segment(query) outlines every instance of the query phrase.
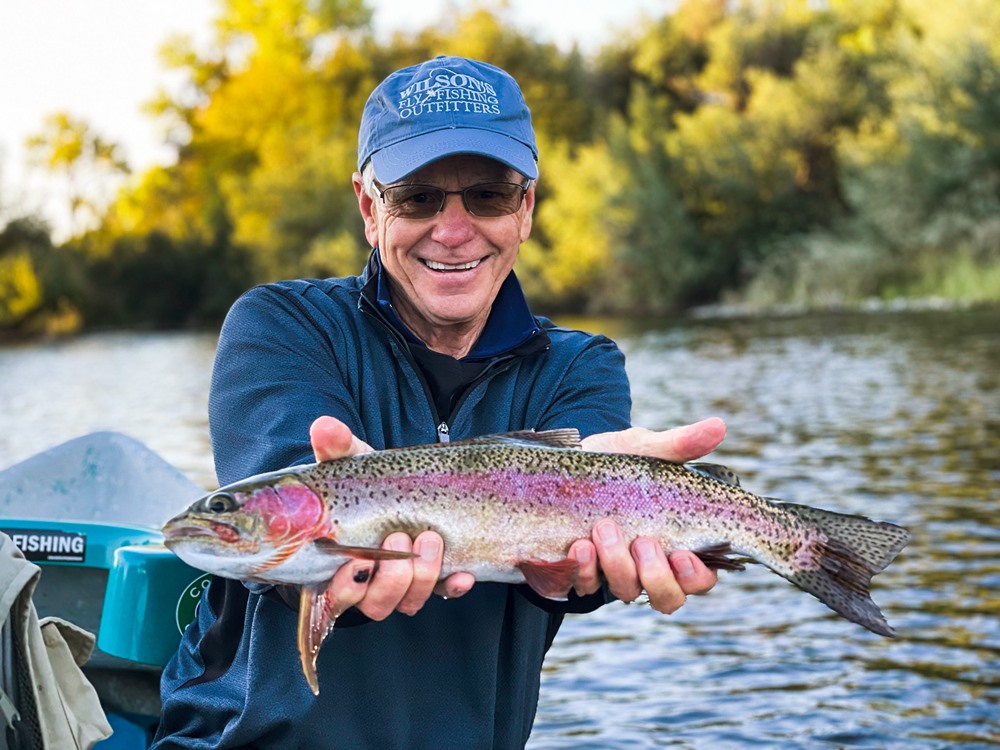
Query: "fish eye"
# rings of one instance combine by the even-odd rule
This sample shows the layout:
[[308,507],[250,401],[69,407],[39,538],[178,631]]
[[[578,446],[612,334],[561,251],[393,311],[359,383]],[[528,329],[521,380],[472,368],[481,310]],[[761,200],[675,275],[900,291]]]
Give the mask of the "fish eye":
[[208,511],[219,514],[230,512],[236,509],[237,505],[235,497],[229,493],[225,492],[218,492],[208,497],[205,504]]

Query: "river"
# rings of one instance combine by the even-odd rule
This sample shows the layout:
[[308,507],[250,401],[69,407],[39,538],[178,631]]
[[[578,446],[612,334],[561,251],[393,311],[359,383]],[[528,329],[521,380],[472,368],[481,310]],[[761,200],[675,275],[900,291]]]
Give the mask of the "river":
[[[747,488],[760,494],[893,521],[911,528],[915,540],[874,584],[873,596],[901,637],[886,640],[846,621],[761,566],[723,576],[714,590],[667,617],[640,605],[611,605],[594,614],[569,617],[547,658],[531,750],[562,748],[896,748],[900,749],[1000,748],[1000,439],[1000,311],[966,311],[713,320],[636,324],[591,319],[578,324],[616,337],[628,357],[636,424],[661,428],[715,414],[727,420],[730,435],[712,459],[736,470]],[[137,437],[203,486],[215,486],[206,422],[207,387],[216,339],[210,334],[111,333],[0,348],[0,468],[90,430],[114,429]]]

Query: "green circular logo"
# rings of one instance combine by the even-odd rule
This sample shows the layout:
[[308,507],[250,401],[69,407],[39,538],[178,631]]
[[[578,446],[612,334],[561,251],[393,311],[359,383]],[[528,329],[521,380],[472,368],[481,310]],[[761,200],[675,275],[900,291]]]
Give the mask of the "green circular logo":
[[178,601],[176,609],[176,623],[179,631],[182,635],[188,624],[194,620],[197,606],[203,594],[209,586],[211,581],[211,574],[205,573],[192,581],[184,590]]

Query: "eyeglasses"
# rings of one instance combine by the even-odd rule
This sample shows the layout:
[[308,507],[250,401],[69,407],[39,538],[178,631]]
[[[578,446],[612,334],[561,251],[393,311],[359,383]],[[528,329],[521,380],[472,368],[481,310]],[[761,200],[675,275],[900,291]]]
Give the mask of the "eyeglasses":
[[443,210],[447,195],[461,195],[465,209],[474,216],[488,218],[512,214],[520,208],[529,185],[505,182],[476,184],[459,191],[447,191],[431,185],[406,184],[387,187],[378,192],[389,214],[397,218],[414,219],[429,219]]

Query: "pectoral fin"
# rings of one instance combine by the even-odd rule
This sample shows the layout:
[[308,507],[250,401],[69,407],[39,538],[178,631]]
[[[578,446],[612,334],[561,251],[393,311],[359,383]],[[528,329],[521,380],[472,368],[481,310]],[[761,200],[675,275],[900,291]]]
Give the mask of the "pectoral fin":
[[388,560],[411,559],[418,557],[416,553],[377,548],[342,545],[334,540],[324,537],[313,540],[317,550],[326,554],[337,556],[371,560]]
[[550,599],[565,600],[574,584],[578,573],[579,566],[576,561],[567,558],[559,561],[548,561],[536,559],[522,561],[517,564],[518,569],[522,572],[528,585],[540,595]]

